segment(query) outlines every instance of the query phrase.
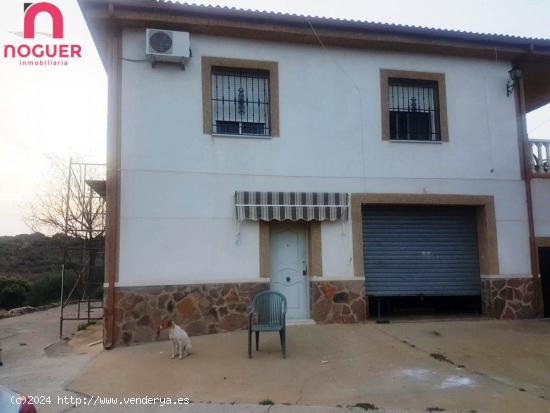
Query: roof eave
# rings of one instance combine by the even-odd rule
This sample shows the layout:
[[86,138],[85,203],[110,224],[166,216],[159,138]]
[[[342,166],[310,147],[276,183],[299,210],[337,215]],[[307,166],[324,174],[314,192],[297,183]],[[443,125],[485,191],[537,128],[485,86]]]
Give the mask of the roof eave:
[[473,34],[469,33],[379,24],[280,14],[255,12],[143,0],[78,0],[98,48],[102,52],[105,30],[115,30],[122,27],[152,27],[188,31],[194,33],[272,41],[312,44],[319,45],[320,38],[325,46],[361,48],[374,50],[470,57],[502,61],[528,69],[533,65],[537,65],[536,78],[530,75],[531,71],[526,69],[527,92],[526,97],[529,111],[550,102],[550,90],[541,92],[545,76],[550,79],[550,41],[504,36]]
[[271,32],[279,32],[283,33],[305,31],[312,37],[310,22],[316,30],[333,34],[362,35],[379,36],[390,41],[406,40],[410,43],[440,43],[446,46],[452,45],[465,49],[492,49],[496,55],[499,51],[507,53],[538,55],[544,55],[550,60],[550,40],[529,39],[510,36],[479,34],[455,31],[396,25],[293,15],[214,7],[191,5],[150,0],[78,0],[85,14],[90,13],[97,18],[112,18],[122,24],[145,24],[154,22],[167,25],[181,23],[179,16],[223,23],[227,26],[251,25],[268,26]]

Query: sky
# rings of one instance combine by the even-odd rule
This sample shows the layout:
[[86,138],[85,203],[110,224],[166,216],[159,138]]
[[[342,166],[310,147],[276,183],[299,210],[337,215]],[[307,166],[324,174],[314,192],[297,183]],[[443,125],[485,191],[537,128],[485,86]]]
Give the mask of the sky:
[[[36,194],[46,189],[51,176],[53,163],[67,162],[70,157],[87,162],[105,162],[106,129],[107,78],[77,4],[75,0],[49,0],[60,8],[64,17],[64,40],[82,45],[82,58],[73,60],[67,67],[21,67],[17,60],[0,59],[0,85],[3,97],[0,101],[0,236],[31,232],[23,221]],[[550,0],[384,0],[277,0],[219,0],[199,3],[321,16],[413,25],[544,38],[550,38]],[[0,44],[15,43],[21,39],[24,0],[1,0],[0,5]],[[529,138],[550,138],[550,107],[544,107],[528,115]],[[51,24],[47,16],[39,16],[36,21],[36,29],[45,41],[51,33]]]

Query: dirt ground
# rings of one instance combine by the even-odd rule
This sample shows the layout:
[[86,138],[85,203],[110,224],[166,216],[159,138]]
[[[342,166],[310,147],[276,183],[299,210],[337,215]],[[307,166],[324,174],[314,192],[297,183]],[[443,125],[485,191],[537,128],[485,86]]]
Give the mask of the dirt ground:
[[123,347],[101,353],[89,364],[84,373],[69,385],[69,389],[86,394],[112,397],[173,396],[189,397],[195,402],[259,403],[263,400],[303,405],[348,406],[363,403],[390,410],[424,411],[428,409],[467,412],[550,412],[550,320],[508,321],[475,320],[466,321],[425,322],[378,324],[292,326],[288,328],[288,359],[281,359],[278,336],[271,334],[262,335],[259,352],[249,361],[246,350],[246,332],[239,332],[193,337],[193,355],[183,360],[170,360],[171,344],[166,341]]

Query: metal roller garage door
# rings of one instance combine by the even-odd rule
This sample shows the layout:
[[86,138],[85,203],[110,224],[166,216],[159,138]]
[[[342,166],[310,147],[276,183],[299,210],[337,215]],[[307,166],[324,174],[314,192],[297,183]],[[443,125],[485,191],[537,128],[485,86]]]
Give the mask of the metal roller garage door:
[[476,215],[475,209],[466,207],[412,206],[374,206],[364,205],[363,210],[363,244],[366,293],[372,296],[410,296],[414,295],[449,296],[480,295],[480,277],[477,232]]

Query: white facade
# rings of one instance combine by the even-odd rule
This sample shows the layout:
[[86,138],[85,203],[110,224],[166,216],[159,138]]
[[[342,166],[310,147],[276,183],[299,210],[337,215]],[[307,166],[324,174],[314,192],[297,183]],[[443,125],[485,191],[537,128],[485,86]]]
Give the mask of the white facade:
[[550,181],[546,178],[534,178],[531,183],[533,203],[535,233],[536,237],[550,237]]
[[[523,278],[530,273],[527,215],[524,183],[521,179],[514,98],[506,96],[505,86],[511,63],[502,61],[338,48],[327,50],[315,46],[237,39],[190,34],[192,56],[183,72],[178,65],[151,67],[151,63],[131,61],[145,59],[144,29],[126,29],[123,34],[121,141],[121,193],[119,286],[151,285],[259,280],[259,232],[257,223],[236,221],[233,197],[235,190],[266,191],[302,191],[494,195],[495,202],[500,274],[484,274]],[[280,138],[215,137],[203,134],[201,56],[247,59],[278,62],[279,88]],[[383,141],[381,128],[380,68],[445,73],[449,135],[449,143],[414,143]],[[351,222],[322,224],[322,253],[323,279],[349,279],[353,277]],[[550,235],[550,218],[535,217],[542,225]]]

